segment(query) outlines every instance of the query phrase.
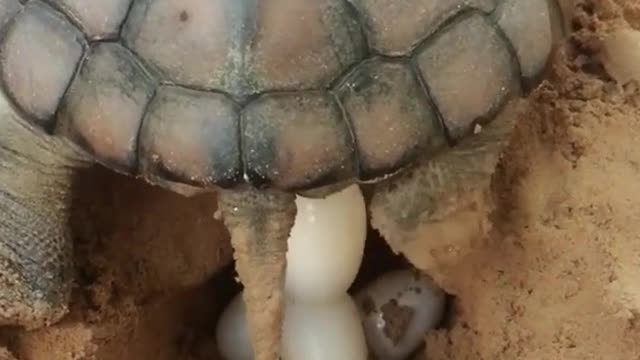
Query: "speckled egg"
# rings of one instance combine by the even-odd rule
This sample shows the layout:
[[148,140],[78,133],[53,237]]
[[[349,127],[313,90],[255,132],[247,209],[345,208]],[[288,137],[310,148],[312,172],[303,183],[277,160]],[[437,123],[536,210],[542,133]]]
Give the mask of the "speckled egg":
[[372,354],[379,360],[398,360],[405,359],[423,343],[425,334],[439,324],[443,317],[446,303],[446,294],[427,276],[411,270],[396,270],[383,275],[358,292],[355,297],[357,305],[360,311],[368,345]]

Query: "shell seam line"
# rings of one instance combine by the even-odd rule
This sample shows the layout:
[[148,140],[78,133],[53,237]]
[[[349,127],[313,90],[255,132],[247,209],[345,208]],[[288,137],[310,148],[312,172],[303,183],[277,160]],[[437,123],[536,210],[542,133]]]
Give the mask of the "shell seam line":
[[360,179],[361,175],[361,156],[358,141],[350,114],[346,110],[343,103],[339,98],[338,95],[333,92],[329,92],[330,96],[337,105],[340,111],[342,116],[342,120],[345,124],[349,133],[353,147],[353,151],[352,155],[353,160],[352,169],[352,176],[356,178],[356,179]]

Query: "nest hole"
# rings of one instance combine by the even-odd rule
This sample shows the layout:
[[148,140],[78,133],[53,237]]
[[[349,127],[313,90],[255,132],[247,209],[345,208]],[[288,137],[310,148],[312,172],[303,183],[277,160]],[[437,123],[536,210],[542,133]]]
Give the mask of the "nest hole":
[[[396,270],[414,268],[402,255],[395,254],[377,231],[369,226],[367,230],[367,238],[365,245],[363,260],[357,275],[348,292],[352,295],[385,273]],[[211,280],[208,285],[214,287],[216,296],[214,301],[217,305],[214,324],[216,324],[228,304],[243,288],[241,284],[236,281],[238,275],[235,270],[235,260],[228,265]],[[447,294],[446,309],[441,322],[434,330],[449,330],[456,322],[455,299],[453,295]],[[418,348],[407,359],[418,359],[420,354],[424,353],[425,345],[423,344]],[[215,338],[214,331],[210,337]]]

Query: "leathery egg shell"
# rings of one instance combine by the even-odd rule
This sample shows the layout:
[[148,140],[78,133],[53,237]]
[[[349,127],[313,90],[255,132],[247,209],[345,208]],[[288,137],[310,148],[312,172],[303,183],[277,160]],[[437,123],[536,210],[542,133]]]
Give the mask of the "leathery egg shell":
[[355,297],[361,316],[369,348],[378,360],[400,360],[405,359],[421,345],[427,332],[437,326],[442,319],[446,303],[446,295],[443,290],[437,287],[429,277],[412,270],[396,270],[383,275],[358,292]]
[[248,329],[245,306],[241,292],[228,304],[218,321],[216,332],[216,341],[223,360],[253,360],[253,354]]
[[288,302],[285,311],[282,345],[282,360],[367,360],[368,353],[366,340],[357,306],[351,296],[345,293],[330,303],[319,303],[315,304]]
[[[367,360],[367,347],[364,333],[358,310],[352,297],[345,293],[335,299],[332,303],[312,304],[296,303],[290,299],[286,302],[283,328],[282,349],[282,360],[296,360],[300,359],[311,360]],[[247,324],[244,302],[240,292],[230,303],[224,311],[218,323],[216,331],[216,337],[218,348],[223,359],[228,360],[254,360]]]
[[308,303],[329,303],[345,294],[354,280],[360,267],[363,257],[367,227],[366,208],[359,185],[355,184],[324,198],[316,199],[296,196],[297,214],[288,242],[285,288],[288,296],[297,301]]

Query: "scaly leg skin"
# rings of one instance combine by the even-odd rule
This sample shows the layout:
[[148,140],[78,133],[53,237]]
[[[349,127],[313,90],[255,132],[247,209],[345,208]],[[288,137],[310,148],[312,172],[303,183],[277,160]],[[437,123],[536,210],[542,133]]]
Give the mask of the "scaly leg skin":
[[515,123],[525,108],[525,102],[519,98],[509,102],[497,116],[478,133],[465,139],[455,146],[425,161],[406,173],[376,187],[370,205],[372,227],[377,229],[396,253],[401,253],[417,267],[437,277],[445,266],[451,265],[472,248],[473,242],[483,237],[492,228],[488,217],[494,206],[490,190],[492,177],[504,149],[508,143]]
[[256,360],[279,360],[282,329],[284,300],[283,291],[285,274],[287,243],[296,215],[295,195],[291,194],[248,188],[243,189],[221,191],[219,197],[219,209],[230,234],[236,262],[236,269],[244,286],[243,298],[246,305],[250,335]]
[[71,183],[75,168],[89,164],[80,155],[60,139],[37,133],[19,120],[4,97],[0,96],[0,325],[15,325],[31,329],[51,324],[60,319],[68,310],[73,275],[72,260],[72,246],[67,227],[71,200]]

